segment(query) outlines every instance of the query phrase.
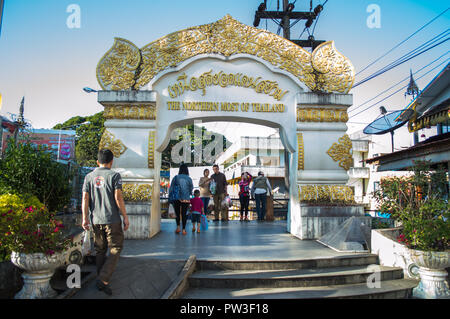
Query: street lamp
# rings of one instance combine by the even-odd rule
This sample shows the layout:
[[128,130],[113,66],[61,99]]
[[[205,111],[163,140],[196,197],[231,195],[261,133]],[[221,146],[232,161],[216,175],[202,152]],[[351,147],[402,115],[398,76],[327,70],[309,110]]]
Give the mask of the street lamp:
[[89,93],[98,92],[98,91],[88,87],[84,87],[83,90],[87,93]]

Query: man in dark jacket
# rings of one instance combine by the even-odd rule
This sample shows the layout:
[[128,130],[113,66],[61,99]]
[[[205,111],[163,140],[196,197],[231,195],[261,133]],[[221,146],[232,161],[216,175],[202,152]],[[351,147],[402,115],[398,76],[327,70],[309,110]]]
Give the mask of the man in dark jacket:
[[219,171],[219,166],[216,164],[214,164],[213,167],[214,174],[212,174],[211,179],[215,181],[216,185],[215,193],[213,194],[215,218],[214,221],[219,221],[219,211],[221,216],[222,221],[228,221],[228,208],[226,205],[222,205],[222,202],[228,194],[227,191],[227,183],[225,175]]

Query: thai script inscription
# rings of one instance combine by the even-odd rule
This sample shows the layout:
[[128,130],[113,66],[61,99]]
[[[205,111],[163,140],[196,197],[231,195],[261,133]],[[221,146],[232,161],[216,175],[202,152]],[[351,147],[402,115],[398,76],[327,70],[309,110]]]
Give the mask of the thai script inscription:
[[175,98],[181,95],[186,91],[190,90],[191,91],[201,90],[203,95],[205,95],[207,86],[219,86],[223,88],[230,86],[234,86],[248,88],[252,88],[255,92],[269,95],[279,101],[283,98],[285,94],[290,91],[281,89],[276,81],[262,80],[261,77],[251,77],[241,73],[231,73],[227,74],[222,71],[213,74],[213,70],[210,70],[205,72],[198,77],[189,77],[184,73],[178,77],[176,83],[168,86],[168,91],[171,98]]

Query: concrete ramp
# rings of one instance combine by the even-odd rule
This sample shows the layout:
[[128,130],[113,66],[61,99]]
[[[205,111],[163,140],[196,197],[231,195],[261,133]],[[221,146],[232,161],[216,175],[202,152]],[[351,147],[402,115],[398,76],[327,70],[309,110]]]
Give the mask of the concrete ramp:
[[335,229],[329,232],[316,241],[320,242],[328,247],[340,252],[367,252],[370,244],[370,227],[364,224],[362,220],[357,217],[351,217],[341,224]]

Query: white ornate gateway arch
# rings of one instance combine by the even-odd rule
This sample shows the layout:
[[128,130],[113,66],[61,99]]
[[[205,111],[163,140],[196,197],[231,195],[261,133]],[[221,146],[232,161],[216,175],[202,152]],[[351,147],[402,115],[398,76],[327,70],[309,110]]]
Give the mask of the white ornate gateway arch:
[[346,133],[347,109],[352,103],[352,96],[348,94],[354,80],[354,70],[351,62],[335,50],[333,42],[326,42],[310,53],[290,41],[269,32],[241,24],[228,15],[215,23],[194,27],[170,34],[139,49],[127,40],[116,38],[113,46],[101,59],[97,68],[98,81],[103,90],[98,92],[98,101],[105,107],[105,131],[99,147],[112,149],[115,155],[114,169],[122,174],[128,211],[131,219],[129,238],[150,238],[160,230],[159,178],[161,159],[160,155],[169,142],[171,131],[178,126],[200,120],[204,122],[217,121],[236,121],[266,125],[280,129],[280,135],[288,155],[290,201],[288,217],[288,231],[302,239],[318,238],[352,216],[361,214],[361,209],[353,207],[353,190],[345,185],[348,179],[347,171],[352,163],[351,142]]

